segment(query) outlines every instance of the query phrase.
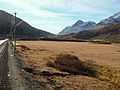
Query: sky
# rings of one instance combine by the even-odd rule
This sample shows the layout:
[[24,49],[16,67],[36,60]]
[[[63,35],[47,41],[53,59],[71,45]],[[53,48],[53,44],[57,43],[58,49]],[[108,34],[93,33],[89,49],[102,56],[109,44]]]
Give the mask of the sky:
[[18,17],[22,19],[28,23],[32,26],[37,28],[40,29],[56,34],[63,30],[66,26],[69,26],[73,24],[78,20],[89,21],[95,21],[96,23],[103,19],[104,19],[114,14],[115,13],[120,12],[120,0],[0,0],[0,9],[8,12],[12,14],[15,12],[17,12],[17,17]]

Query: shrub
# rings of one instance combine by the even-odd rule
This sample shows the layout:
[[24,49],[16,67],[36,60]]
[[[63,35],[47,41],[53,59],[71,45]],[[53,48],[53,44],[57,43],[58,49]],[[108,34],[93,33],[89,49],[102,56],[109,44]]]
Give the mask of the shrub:
[[73,56],[70,54],[60,54],[56,57],[56,61],[55,59],[52,63],[52,61],[48,61],[47,64],[49,67],[53,67],[61,71],[63,71],[76,75],[80,75],[78,74],[89,76],[95,76],[96,74],[96,70],[94,68],[90,67],[89,63],[85,62],[82,61],[77,58],[79,57]]

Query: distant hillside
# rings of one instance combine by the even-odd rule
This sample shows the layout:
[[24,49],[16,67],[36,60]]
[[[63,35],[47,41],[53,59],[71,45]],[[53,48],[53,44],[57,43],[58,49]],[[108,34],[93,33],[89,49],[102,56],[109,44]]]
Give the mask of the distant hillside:
[[100,40],[114,42],[119,42],[120,44],[120,24],[115,24],[117,25],[108,26],[98,30],[92,30],[82,31],[76,34],[73,34],[65,35],[61,38],[68,39],[68,38],[75,39],[82,39],[89,40],[93,40],[97,39],[98,40],[99,39]]
[[73,33],[77,33],[81,31],[86,32],[85,30],[98,30],[103,28],[106,27],[117,24],[120,24],[120,12],[119,12],[117,13],[116,13],[113,15],[107,18],[102,20],[98,23],[96,25],[96,23],[91,21],[85,22],[84,22],[80,20],[77,21],[74,25],[70,26],[68,26],[62,30],[59,34],[60,35],[65,35]]
[[113,15],[107,18],[102,20],[98,23],[96,25],[93,29],[99,29],[104,27],[113,25],[118,24],[120,24],[120,12],[116,13]]
[[[19,38],[25,39],[23,38],[28,39],[37,39],[43,37],[47,37],[53,34],[50,33],[39,29],[37,29],[35,28],[30,25],[26,22],[24,21],[23,23],[16,28],[16,37]],[[10,14],[4,11],[0,10],[0,37],[8,37],[6,36],[10,33],[11,27],[11,22],[13,18],[13,15]],[[21,21],[23,21],[19,18],[17,18],[16,21],[18,23]]]
[[85,22],[84,22],[80,20],[79,19],[76,23],[71,26],[68,26],[62,30],[59,34],[60,35],[64,35],[73,33],[77,33],[84,30],[89,30],[93,28],[96,24],[96,23],[91,21]]

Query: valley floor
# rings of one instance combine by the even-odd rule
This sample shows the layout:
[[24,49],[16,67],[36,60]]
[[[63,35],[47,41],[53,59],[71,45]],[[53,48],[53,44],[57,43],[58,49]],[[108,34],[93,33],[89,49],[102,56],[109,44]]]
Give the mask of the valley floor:
[[[95,44],[87,42],[64,42],[46,41],[17,41],[18,45],[17,46],[17,53],[21,59],[22,65],[22,66],[27,73],[28,77],[33,78],[33,79],[39,81],[37,82],[42,82],[42,86],[48,90],[103,90],[120,89],[120,45],[118,45],[112,44],[114,45],[108,44]],[[78,57],[78,59],[84,62],[86,62],[93,63],[93,67],[97,70],[97,76],[95,77],[88,76],[82,75],[76,75],[70,74],[66,71],[67,72],[60,71],[57,69],[56,68],[47,66],[47,63],[50,61],[54,61],[59,54],[69,54]],[[57,72],[57,76],[56,74]]]

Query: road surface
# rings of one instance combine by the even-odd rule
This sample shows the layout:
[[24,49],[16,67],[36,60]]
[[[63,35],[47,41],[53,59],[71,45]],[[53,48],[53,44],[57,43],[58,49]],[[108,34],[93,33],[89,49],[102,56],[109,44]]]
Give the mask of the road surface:
[[1,42],[0,40],[0,90],[12,90],[10,84],[9,75],[8,62],[8,54],[7,50],[8,48],[8,44],[6,40],[2,40]]

